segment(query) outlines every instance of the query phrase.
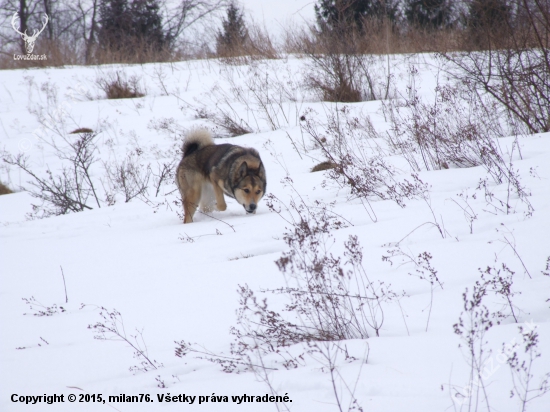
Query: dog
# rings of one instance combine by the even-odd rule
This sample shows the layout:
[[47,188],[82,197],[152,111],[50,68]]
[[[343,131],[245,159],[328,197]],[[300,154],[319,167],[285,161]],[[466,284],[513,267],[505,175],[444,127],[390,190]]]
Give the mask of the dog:
[[211,212],[215,206],[218,211],[225,211],[227,207],[224,194],[234,199],[243,206],[247,213],[255,214],[258,203],[266,192],[266,172],[258,152],[254,149],[230,144],[215,144],[210,132],[205,129],[195,129],[186,136],[183,145],[183,157],[176,170],[176,183],[181,194],[184,210],[184,223],[192,223],[197,207],[204,212]]

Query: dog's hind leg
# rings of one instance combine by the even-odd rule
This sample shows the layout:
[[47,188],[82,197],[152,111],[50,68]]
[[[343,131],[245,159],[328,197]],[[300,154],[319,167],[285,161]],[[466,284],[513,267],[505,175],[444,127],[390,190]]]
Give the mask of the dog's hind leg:
[[193,223],[193,217],[199,204],[200,196],[200,188],[198,191],[192,189],[186,192],[186,196],[183,200],[184,210],[184,223]]

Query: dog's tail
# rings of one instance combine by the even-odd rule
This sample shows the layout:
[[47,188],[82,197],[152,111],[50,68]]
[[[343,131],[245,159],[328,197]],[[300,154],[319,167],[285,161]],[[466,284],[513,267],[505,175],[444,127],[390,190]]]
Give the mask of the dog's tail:
[[182,150],[183,152],[183,157],[189,156],[192,153],[204,147],[209,146],[215,144],[210,131],[206,129],[202,128],[198,128],[193,130],[188,133],[184,141]]

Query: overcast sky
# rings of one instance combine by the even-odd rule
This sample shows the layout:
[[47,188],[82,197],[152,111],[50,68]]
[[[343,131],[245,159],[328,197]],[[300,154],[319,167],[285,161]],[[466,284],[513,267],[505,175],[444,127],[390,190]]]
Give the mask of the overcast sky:
[[312,22],[314,18],[314,7],[315,1],[311,0],[240,0],[240,4],[244,6],[247,17],[251,17],[258,23],[265,24],[266,28],[271,32],[279,32],[282,26],[290,21],[294,21],[298,23],[302,23],[306,21]]

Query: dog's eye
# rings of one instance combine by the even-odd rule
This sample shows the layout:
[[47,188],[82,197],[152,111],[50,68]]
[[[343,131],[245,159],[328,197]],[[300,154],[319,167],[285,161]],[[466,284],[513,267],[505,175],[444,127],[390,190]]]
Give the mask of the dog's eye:
[[244,189],[245,194],[246,193],[250,193],[250,191],[247,187],[247,189]]
[[256,193],[258,196],[261,192],[261,190],[257,190]]

